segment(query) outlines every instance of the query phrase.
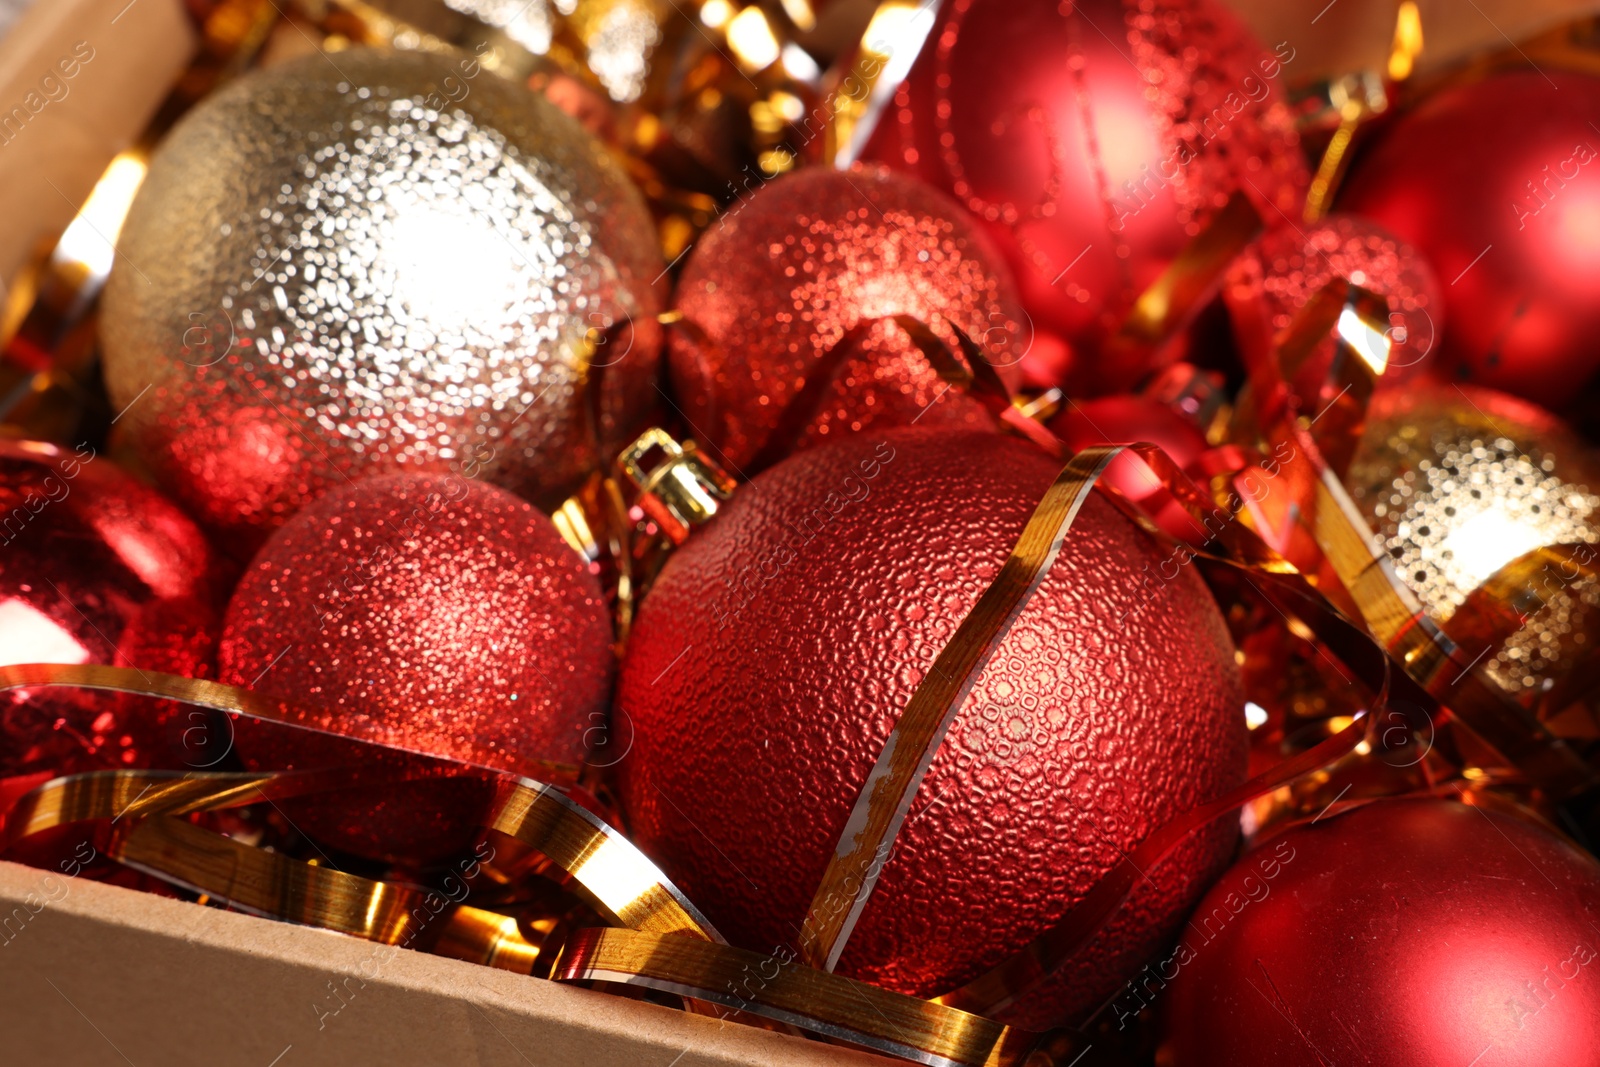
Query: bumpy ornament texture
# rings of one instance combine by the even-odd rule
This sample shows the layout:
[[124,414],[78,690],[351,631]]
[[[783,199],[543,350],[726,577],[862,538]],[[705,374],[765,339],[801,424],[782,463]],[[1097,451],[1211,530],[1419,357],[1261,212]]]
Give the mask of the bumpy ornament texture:
[[[1524,401],[1486,389],[1413,383],[1402,389],[1378,392],[1346,480],[1353,498],[1399,572],[1436,620],[1447,623],[1471,592],[1506,564],[1544,545],[1572,545],[1576,551],[1600,542],[1600,457],[1548,413]],[[1600,582],[1581,576],[1578,568],[1553,563],[1534,584],[1539,603],[1530,603],[1523,626],[1483,664],[1492,676],[1515,692],[1533,692],[1593,655],[1592,634],[1600,619]]]
[[[213,555],[197,527],[166,499],[137,482],[86,446],[73,450],[40,443],[0,439],[0,664],[44,663],[101,664],[196,676],[210,674],[224,586]],[[206,766],[219,758],[219,748],[206,749],[208,717],[168,703],[69,689],[33,689],[0,693],[0,775],[45,769],[58,771],[125,766]]]
[[1521,818],[1444,799],[1386,799],[1291,830],[1245,857],[1217,883],[1197,908],[1172,954],[1144,971],[1114,1004],[1119,1016],[1151,1002],[1165,1018],[1167,1062],[1179,1067],[1360,1063],[1381,1067],[1459,1067],[1472,1062],[1520,1067],[1600,1065],[1600,933],[1600,867],[1579,849]]
[[[300,720],[306,726],[419,752],[515,771],[529,771],[533,760],[582,760],[587,732],[603,725],[611,670],[610,625],[599,583],[542,513],[500,489],[451,475],[391,475],[364,481],[323,496],[273,535],[248,569],[228,605],[221,650],[221,679],[303,703],[321,712]],[[304,827],[358,851],[427,851],[453,842],[460,823],[448,812],[416,812],[404,800],[379,822],[339,812]],[[240,741],[245,755],[267,765],[304,767],[348,760],[351,749],[277,731],[255,746]]]
[[[945,319],[979,342],[1012,381],[1030,330],[1015,297],[1008,269],[990,241],[947,198],[911,179],[875,170],[841,173],[819,168],[787,174],[736,205],[701,239],[680,280],[675,302],[691,325],[672,334],[670,360],[673,382],[694,434],[728,465],[737,468],[759,453],[823,356],[860,321],[905,313],[930,326],[955,350],[958,341]],[[798,449],[868,429],[907,425],[980,428],[995,425],[982,407],[942,379],[897,324],[881,322],[856,344],[832,374],[832,386],[796,443]]]
[[[1091,352],[1121,320],[1138,294],[1151,284],[1236,190],[1250,196],[1269,223],[1284,214],[1297,217],[1308,177],[1278,78],[1295,56],[1287,43],[1270,52],[1254,39],[1236,16],[1212,0],[946,0],[913,68],[866,144],[863,157],[920,175],[984,219],[1014,266],[1026,306],[1038,324]],[[1127,387],[1136,381],[1143,367],[1106,366],[1089,357],[1078,364],[1085,384]]]
[[1363,157],[1339,199],[1340,209],[1368,217],[1422,250],[1445,285],[1449,322],[1436,358],[1449,376],[1522,396],[1559,411],[1600,368],[1600,347],[1593,342],[1600,325],[1600,133],[1600,78],[1577,72],[1510,71],[1441,92],[1395,122]]
[[[345,477],[397,471],[465,471],[551,505],[596,461],[583,387],[604,362],[603,437],[618,437],[650,405],[659,338],[652,284],[662,269],[642,199],[596,142],[542,99],[483,70],[466,80],[458,57],[358,50],[341,53],[336,65],[317,55],[242,79],[193,110],[158,151],[123,232],[104,314],[107,384],[130,439],[154,474],[206,523],[236,532],[246,555],[269,528]],[[615,330],[591,361],[589,346],[609,326]]]
[[[894,722],[922,677],[996,571],[1055,473],[1055,464],[1020,441],[990,433],[918,430],[863,434],[793,457],[741,489],[725,512],[687,542],[669,562],[643,604],[625,659],[617,708],[635,727],[635,749],[617,766],[621,794],[635,839],[737,944],[764,949],[793,943],[847,816]],[[918,794],[886,868],[842,957],[839,971],[919,996],[940,993],[998,963],[1056,920],[1137,842],[1173,815],[1239,782],[1247,743],[1234,651],[1209,592],[1191,571],[1141,587],[1167,554],[1096,495],[1087,501],[1054,566],[981,673]],[[1013,1019],[1041,1026],[1093,1007],[1170,932],[1230,850],[1234,831],[1220,826],[1188,842],[1159,869],[1078,961],[1011,1010]]]

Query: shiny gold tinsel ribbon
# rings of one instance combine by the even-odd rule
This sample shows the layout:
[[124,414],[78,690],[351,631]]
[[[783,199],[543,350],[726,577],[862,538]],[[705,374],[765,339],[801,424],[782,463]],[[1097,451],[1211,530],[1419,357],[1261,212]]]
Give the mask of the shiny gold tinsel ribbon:
[[[500,790],[484,824],[491,844],[509,840],[545,856],[604,915],[632,929],[602,933],[634,937],[605,941],[595,932],[579,932],[556,977],[568,980],[620,981],[647,985],[927,1064],[1016,1067],[1042,1042],[1070,1042],[1071,1038],[1023,1032],[952,1008],[795,965],[795,976],[741,996],[727,976],[746,982],[745,966],[766,958],[727,946],[715,929],[657,868],[615,829],[551,786],[429,756],[439,766],[498,777]],[[55,827],[87,820],[127,821],[109,853],[131,866],[258,914],[319,926],[386,944],[408,945],[534,974],[549,964],[545,948],[518,931],[509,915],[457,905],[434,924],[429,892],[366,879],[266,852],[170,817],[348,786],[357,773],[332,771],[260,774],[118,770],[68,776],[42,783],[12,806],[0,845]],[[281,721],[297,713],[295,705],[224,685],[125,668],[38,664],[0,668],[0,690],[45,686],[92,688],[186,701],[201,706]],[[379,749],[383,747],[341,736],[340,740]]]
[[[395,885],[305,863],[244,844],[176,818],[157,816],[139,820],[113,841],[108,854],[125,865],[199,893],[211,895],[247,912],[331,930],[396,947],[424,947],[437,953],[526,974],[548,969],[550,959],[541,959],[543,944],[525,937],[514,918],[458,903],[442,892]],[[555,923],[545,920],[539,933],[547,935]]]
[[[1536,783],[1560,797],[1596,783],[1596,772],[1568,745],[1494,683],[1430,617],[1383,553],[1376,550],[1374,537],[1324,458],[1311,426],[1316,419],[1297,412],[1294,399],[1279,370],[1276,351],[1263,343],[1259,331],[1244,331],[1242,336],[1259,433],[1279,461],[1291,493],[1291,507],[1261,517],[1267,541],[1310,574],[1326,567],[1348,595],[1370,632],[1435,698],[1445,701],[1458,720]],[[1340,279],[1333,282],[1301,311],[1275,349],[1289,351],[1308,350],[1319,339],[1332,336],[1342,356],[1335,369],[1352,389],[1384,368],[1380,356],[1388,351],[1386,324],[1372,321],[1370,295]]]
[[614,929],[588,929],[574,934],[562,956],[555,977],[567,980],[598,980],[646,987],[719,1004],[736,1011],[753,1011],[813,1032],[934,1067],[1019,1065],[1041,1047],[1078,1048],[1070,1034],[1041,1035],[1009,1027],[978,1015],[936,1005],[798,964],[792,952],[757,953],[674,937]]
[[957,629],[917,688],[891,732],[861,790],[814,897],[801,934],[801,956],[808,964],[832,971],[865,905],[914,796],[977,676],[1055,560],[1089,491],[1119,449],[1099,447],[1084,450],[1067,463],[1034,511],[1000,571]]

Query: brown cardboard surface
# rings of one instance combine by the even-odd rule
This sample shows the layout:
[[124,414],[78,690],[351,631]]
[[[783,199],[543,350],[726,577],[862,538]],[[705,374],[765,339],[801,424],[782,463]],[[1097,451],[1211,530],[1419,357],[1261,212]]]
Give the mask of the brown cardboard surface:
[[[26,105],[31,93],[39,111],[30,114],[18,133],[0,146],[0,231],[0,294],[44,241],[52,242],[72,219],[115,154],[136,140],[199,43],[178,0],[37,0],[0,40],[0,116]],[[80,42],[94,54],[70,79],[61,79],[57,66]],[[60,99],[44,96],[39,83],[46,77],[56,78],[52,90]]]
[[10,1067],[181,1067],[224,1064],[256,1067],[467,1064],[488,1067],[705,1067],[744,1063],[786,1067],[886,1067],[895,1061],[498,970],[0,862],[0,1062]]
[[[1386,64],[1394,30],[1397,0],[1227,0],[1269,47],[1286,41],[1296,53],[1284,76],[1291,82],[1307,82],[1317,78],[1364,69],[1382,69]],[[1426,44],[1418,63],[1421,70],[1447,66],[1481,52],[1509,48],[1511,42],[1525,39],[1566,21],[1600,11],[1600,3],[1591,0],[1417,0]]]

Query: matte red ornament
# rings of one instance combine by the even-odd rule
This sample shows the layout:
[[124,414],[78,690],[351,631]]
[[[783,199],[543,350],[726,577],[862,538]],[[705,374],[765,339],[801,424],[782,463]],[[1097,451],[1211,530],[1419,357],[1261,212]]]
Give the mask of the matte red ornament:
[[[957,346],[947,319],[985,347],[1015,385],[1015,364],[1026,347],[1026,324],[1004,262],[986,236],[949,199],[911,179],[874,169],[844,173],[818,168],[785,175],[735,206],[701,240],[679,280],[676,302],[690,326],[674,331],[669,351],[672,380],[693,434],[735,471],[760,453],[807,380],[846,332],[864,320],[902,314],[915,317]],[[905,425],[993,428],[993,419],[960,389],[943,380],[898,325],[885,321],[857,340],[831,375],[832,384],[796,441],[798,449],[866,429]]]
[[[620,794],[636,841],[737,945],[762,949],[794,943],[840,832],[885,739],[916,686],[999,568],[1057,471],[1052,459],[1003,434],[915,430],[860,435],[794,457],[748,484],[671,558],[641,607],[622,670],[618,706],[634,725],[635,748],[618,766]],[[1180,568],[1171,582],[1149,577],[1169,554],[1096,494],[1087,500],[1053,567],[981,672],[921,787],[889,861],[841,958],[839,972],[918,996],[941,993],[995,965],[1049,927],[1137,842],[1174,815],[1237,784],[1245,767],[1246,733],[1232,644],[1210,594],[1192,570]],[[1011,1010],[1010,1018],[1039,1027],[1091,1009],[1166,938],[1231,851],[1234,830],[1221,824],[1186,844],[1157,870],[1080,958]]]
[[[1182,469],[1208,449],[1207,439],[1191,419],[1168,405],[1140,395],[1117,395],[1079,402],[1069,401],[1052,420],[1050,429],[1075,451],[1097,444],[1152,443],[1161,449]],[[1162,482],[1144,461],[1136,455],[1119,455],[1103,475],[1102,482],[1118,489],[1133,502],[1144,506],[1165,531],[1176,537],[1203,542],[1206,538],[1203,526],[1166,492]]]
[[1167,1062],[1176,1067],[1358,1063],[1381,1067],[1533,1067],[1600,1064],[1600,868],[1576,847],[1522,818],[1439,798],[1383,800],[1294,829],[1247,855],[1206,895],[1170,957],[1151,965],[1109,1008],[1121,1018],[1153,1000],[1165,1018]]
[[[410,750],[512,771],[528,771],[536,759],[577,763],[584,756],[586,731],[603,725],[611,667],[611,628],[599,583],[543,514],[524,501],[486,484],[444,475],[393,475],[355,483],[314,502],[274,533],[247,570],[227,609],[221,652],[221,679],[323,709],[298,721],[307,726]],[[296,807],[295,819],[306,831],[356,851],[419,857],[459,842],[462,810],[429,810],[425,801],[404,798],[374,812],[357,805],[331,812],[326,802]],[[300,768],[360,758],[361,750],[279,730],[262,734],[258,748],[241,743],[241,753],[258,764]]]
[[1360,161],[1339,201],[1340,209],[1368,217],[1422,250],[1444,284],[1449,323],[1436,358],[1449,376],[1513,393],[1560,410],[1600,366],[1600,349],[1593,342],[1600,325],[1600,148],[1600,77],[1552,70],[1507,72],[1442,92],[1397,121]]
[[1223,4],[1208,0],[945,0],[909,75],[860,149],[860,156],[916,174],[954,196],[987,224],[1014,267],[1027,309],[1037,323],[1087,353],[1075,366],[1074,383],[1098,389],[1135,385],[1146,366],[1109,365],[1092,354],[1125,317],[1139,293],[1152,283],[1236,190],[1249,195],[1266,221],[1299,216],[1308,176],[1279,81],[1295,50],[1285,42],[1268,52]]
[[1274,335],[1289,327],[1294,317],[1328,282],[1341,278],[1387,299],[1389,352],[1383,375],[1384,383],[1409,380],[1434,364],[1430,358],[1445,328],[1445,302],[1440,284],[1420,251],[1369,220],[1351,215],[1331,215],[1316,223],[1276,228],[1265,235],[1231,266],[1228,284],[1229,301],[1258,300]]
[[[31,663],[102,664],[194,676],[208,675],[214,657],[220,601],[226,591],[213,554],[196,526],[160,494],[140,484],[85,444],[73,450],[45,443],[0,439],[0,665]],[[187,709],[165,702],[61,688],[0,692],[0,776],[47,769],[56,772],[126,766],[197,766],[212,763],[219,753],[205,751],[204,714],[191,723]]]

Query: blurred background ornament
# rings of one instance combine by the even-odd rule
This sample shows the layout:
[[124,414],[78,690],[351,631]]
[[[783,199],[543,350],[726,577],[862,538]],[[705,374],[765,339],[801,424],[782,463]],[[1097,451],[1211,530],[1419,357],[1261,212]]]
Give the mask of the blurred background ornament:
[[[375,478],[333,491],[303,511],[272,536],[246,571],[227,609],[221,649],[221,680],[320,708],[323,716],[304,725],[418,752],[539,776],[538,761],[581,762],[590,731],[604,724],[611,671],[611,628],[599,584],[545,515],[502,490],[455,476],[407,474]],[[401,800],[367,809],[319,803],[290,808],[307,832],[367,854],[428,855],[460,841],[463,810],[426,793],[407,792]],[[241,732],[240,753],[259,766],[304,768],[343,762],[370,753],[279,730],[264,733],[253,747]]]
[[1264,314],[1272,335],[1280,335],[1315,294],[1334,278],[1342,278],[1387,300],[1390,343],[1382,380],[1386,383],[1410,379],[1433,365],[1430,357],[1445,329],[1444,297],[1435,275],[1418,250],[1367,220],[1349,215],[1330,215],[1314,223],[1281,227],[1268,232],[1231,266],[1224,294],[1232,307],[1245,302],[1258,302],[1251,312]]
[[[32,663],[106,664],[199,677],[211,675],[225,578],[199,530],[175,506],[85,446],[72,450],[49,444],[0,438],[0,665]],[[58,772],[127,766],[210,766],[226,754],[217,749],[202,752],[207,715],[191,719],[187,707],[70,689],[44,688],[0,693],[0,776],[44,769]]]
[[[1479,388],[1418,382],[1376,393],[1345,484],[1393,566],[1435,620],[1454,632],[1453,616],[1471,594],[1513,561],[1546,546],[1590,546],[1600,542],[1600,456],[1547,412],[1516,398]],[[1537,697],[1596,655],[1593,633],[1600,616],[1600,582],[1551,562],[1534,574],[1533,599],[1518,603],[1525,618],[1512,635],[1483,659],[1482,665],[1501,685],[1529,700]]]
[[[1137,393],[1066,402],[1052,420],[1049,428],[1075,452],[1096,444],[1125,444],[1148,442],[1162,448],[1178,467],[1185,468],[1209,448],[1205,435],[1192,418],[1170,405]],[[1170,496],[1163,483],[1143,460],[1132,454],[1119,455],[1103,475],[1102,482],[1121,491],[1130,500],[1145,507],[1168,534],[1199,544],[1208,539],[1201,524]]]
[[[106,379],[126,437],[154,475],[204,522],[227,532],[226,549],[242,556],[300,506],[350,477],[400,470],[464,470],[553,507],[650,408],[659,340],[654,289],[662,270],[649,219],[636,193],[597,143],[547,103],[461,57],[354,50],[292,61],[229,86],[191,112],[161,147],[127,221],[105,299]],[[604,395],[588,394],[603,365]]]
[[791,429],[786,416],[814,375],[827,375],[834,384],[817,399],[813,416],[792,427],[795,448],[804,448],[846,434],[901,425],[995,428],[993,417],[938,372],[899,325],[884,320],[857,337],[846,334],[872,319],[909,314],[960,351],[951,323],[984,348],[1005,378],[1017,382],[1016,364],[1028,346],[1029,322],[1016,301],[1008,269],[988,238],[948,198],[913,179],[875,168],[848,172],[811,168],[781,177],[729,211],[698,243],[684,269],[675,299],[686,325],[668,333],[671,379],[691,435],[734,472],[773,447],[774,435]]
[[1112,1004],[1119,1017],[1153,1003],[1167,1036],[1161,1060],[1174,1066],[1364,1062],[1377,1067],[1479,1063],[1600,1065],[1600,986],[1591,970],[1600,962],[1600,866],[1571,843],[1488,798],[1468,803],[1422,797],[1376,801],[1287,830],[1244,856],[1202,899],[1172,954],[1135,976]]
[[926,8],[868,36],[865,48],[887,58],[872,103],[882,97],[882,115],[859,123],[837,150],[840,163],[874,159],[919,176],[952,195],[987,224],[1014,267],[1025,304],[1039,328],[1093,354],[1076,360],[1071,385],[1096,391],[1132,387],[1151,367],[1098,356],[1140,296],[1237,191],[1246,194],[1269,225],[1300,213],[1308,176],[1280,83],[1296,52],[1289,41],[1265,48],[1233,13],[1213,0],[1088,0],[1063,6],[1054,0],[945,0],[930,28]]
[[[635,725],[635,750],[615,770],[633,838],[735,943],[755,948],[793,943],[862,785],[907,700],[1010,551],[1010,546],[1057,473],[1057,464],[1027,444],[999,434],[917,429],[854,436],[796,455],[748,484],[671,557],[641,607],[622,670],[617,705]],[[1049,572],[979,675],[929,771],[839,964],[839,972],[922,997],[941,993],[998,964],[1053,924],[1138,842],[1171,817],[1243,780],[1246,734],[1233,647],[1205,585],[1157,544],[1094,494],[1087,499]],[[1235,829],[1224,820],[1197,834],[1168,856],[1077,960],[1008,1009],[1011,1019],[1035,1029],[1090,1010],[1176,929],[1182,914],[1232,851]]]
[[1444,89],[1395,121],[1357,161],[1338,203],[1339,210],[1365,216],[1419,249],[1445,284],[1448,324],[1435,357],[1440,374],[1513,393],[1561,411],[1600,367],[1600,349],[1592,341],[1600,327],[1600,164],[1600,77],[1555,69],[1508,71]]

